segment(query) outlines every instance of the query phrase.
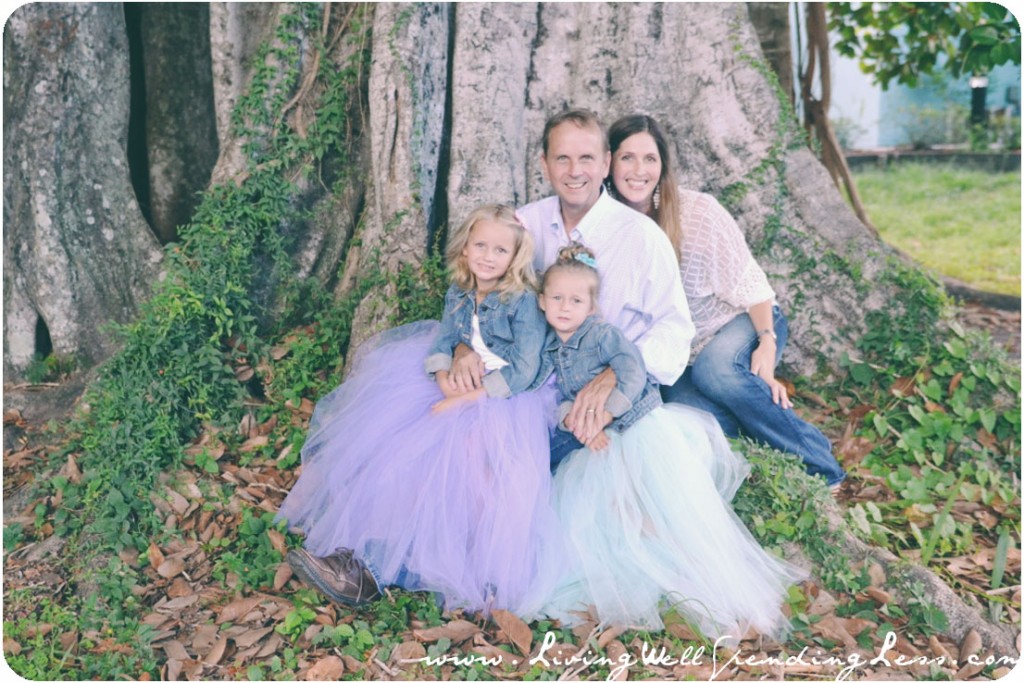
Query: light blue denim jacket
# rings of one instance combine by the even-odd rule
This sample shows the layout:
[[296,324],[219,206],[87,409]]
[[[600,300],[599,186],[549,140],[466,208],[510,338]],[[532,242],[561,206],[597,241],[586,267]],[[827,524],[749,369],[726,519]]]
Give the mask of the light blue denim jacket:
[[536,294],[530,291],[508,294],[505,302],[497,292],[491,292],[475,307],[475,292],[452,285],[446,293],[444,310],[439,332],[425,362],[425,370],[430,374],[450,370],[454,349],[460,342],[472,347],[472,317],[475,311],[479,318],[481,336],[486,346],[496,355],[509,363],[506,367],[485,374],[483,385],[488,396],[504,398],[540,386],[550,373],[550,368],[544,377],[538,377],[547,328],[546,320],[538,306]]
[[558,386],[564,401],[560,408],[560,425],[571,406],[573,401],[580,390],[607,367],[611,367],[616,376],[617,383],[606,403],[606,408],[615,418],[609,427],[618,432],[623,432],[639,419],[662,403],[658,388],[649,381],[640,351],[616,326],[602,322],[592,314],[567,341],[562,342],[553,330],[549,331],[544,351],[544,365],[540,373],[546,377],[552,367],[556,373]]

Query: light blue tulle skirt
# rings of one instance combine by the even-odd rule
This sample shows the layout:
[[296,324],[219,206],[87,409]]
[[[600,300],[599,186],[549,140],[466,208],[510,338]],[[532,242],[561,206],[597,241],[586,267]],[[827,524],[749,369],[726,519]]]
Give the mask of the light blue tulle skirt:
[[673,608],[706,636],[739,635],[753,627],[762,634],[779,637],[787,631],[788,621],[780,610],[789,585],[804,578],[805,572],[764,551],[728,505],[750,466],[730,447],[712,415],[671,403],[649,413],[622,434],[609,432],[612,444],[600,453],[580,448],[558,468],[554,480],[553,501],[566,535],[567,556],[573,565],[544,602],[543,614],[573,625],[589,615],[601,624],[652,630],[663,629],[662,613]]
[[559,528],[550,502],[549,431],[556,412],[556,393],[553,385],[505,399],[487,398],[434,415],[429,408],[443,396],[422,365],[439,324],[430,321],[395,328],[366,343],[345,382],[317,404],[303,450],[301,474],[278,514],[306,533],[305,548],[314,555],[326,555],[341,547],[349,548],[372,569],[380,584],[440,593],[447,607],[487,612],[495,607],[526,615],[536,610],[536,598],[549,592],[561,569],[539,572],[539,567],[560,567],[560,557],[546,555],[559,549]]

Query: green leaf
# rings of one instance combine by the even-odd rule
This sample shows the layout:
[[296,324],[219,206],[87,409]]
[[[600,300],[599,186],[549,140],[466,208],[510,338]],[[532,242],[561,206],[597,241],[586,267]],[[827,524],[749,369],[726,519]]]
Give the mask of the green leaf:
[[991,584],[993,590],[1001,587],[1006,565],[1010,541],[1008,530],[1005,526],[1001,528],[996,548]]
[[876,413],[872,419],[872,423],[878,435],[882,437],[889,435],[889,422],[884,416]]
[[988,408],[979,409],[979,416],[983,427],[989,432],[993,432],[997,417],[996,412]]
[[857,382],[864,385],[870,384],[875,374],[871,367],[868,364],[862,363],[851,365],[850,370],[851,377]]
[[972,40],[981,45],[995,45],[999,40],[999,35],[997,29],[991,26],[986,25],[984,26],[979,26],[969,31],[969,35]]

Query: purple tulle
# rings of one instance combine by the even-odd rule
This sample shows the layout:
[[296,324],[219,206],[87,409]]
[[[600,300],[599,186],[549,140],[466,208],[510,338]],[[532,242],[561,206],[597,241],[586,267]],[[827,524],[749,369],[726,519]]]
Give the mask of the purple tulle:
[[525,615],[534,608],[529,599],[547,592],[537,583],[540,566],[557,560],[540,556],[557,547],[558,524],[550,504],[549,432],[555,413],[556,391],[551,385],[506,399],[487,398],[434,415],[429,408],[443,396],[421,367],[439,324],[432,321],[402,326],[368,342],[346,381],[317,404],[303,451],[301,475],[278,514],[306,533],[305,548],[314,555],[326,555],[341,547],[350,548],[371,568],[381,585],[398,585],[413,590],[430,590],[442,593],[447,606],[484,612],[498,607]]

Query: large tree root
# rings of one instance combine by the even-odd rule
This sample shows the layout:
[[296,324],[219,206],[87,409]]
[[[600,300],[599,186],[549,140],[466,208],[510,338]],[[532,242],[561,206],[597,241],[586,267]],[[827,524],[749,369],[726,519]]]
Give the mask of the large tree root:
[[1019,633],[1010,625],[993,623],[982,616],[978,609],[968,604],[936,574],[924,567],[910,563],[885,549],[866,544],[849,531],[838,506],[832,504],[827,507],[828,526],[844,535],[844,552],[850,557],[878,563],[885,572],[887,585],[898,601],[905,605],[910,596],[906,595],[906,586],[917,583],[923,586],[925,598],[948,616],[949,627],[943,634],[960,643],[970,631],[974,630],[982,638],[982,647],[1000,657],[1006,656],[1015,658],[1019,656]]

